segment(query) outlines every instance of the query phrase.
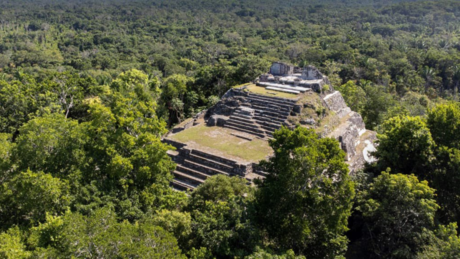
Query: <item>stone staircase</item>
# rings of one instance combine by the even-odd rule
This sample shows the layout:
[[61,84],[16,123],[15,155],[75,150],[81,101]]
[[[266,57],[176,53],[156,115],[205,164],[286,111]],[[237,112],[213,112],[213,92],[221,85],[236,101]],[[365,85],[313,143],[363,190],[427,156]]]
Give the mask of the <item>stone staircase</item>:
[[219,174],[230,176],[237,175],[243,175],[247,173],[246,171],[252,171],[252,165],[242,165],[235,161],[214,155],[195,149],[189,149],[183,146],[177,147],[174,142],[169,140],[166,142],[176,147],[179,151],[169,151],[168,154],[177,164],[176,169],[172,172],[175,177],[171,184],[174,189],[181,191],[192,190],[205,181],[209,177]]
[[248,97],[253,109],[255,109],[255,114],[254,118],[257,123],[263,128],[267,137],[272,137],[274,131],[280,128],[284,124],[291,112],[294,106],[297,101],[295,100],[264,96],[254,94],[250,94]]
[[290,114],[296,102],[296,100],[285,99],[276,97],[272,97],[254,94],[250,93],[247,97],[250,107],[240,107],[236,109],[225,124],[225,127],[251,134],[261,138],[270,138],[273,136],[273,132],[278,129],[283,125]]
[[[255,177],[265,177],[266,173],[254,168],[252,163],[245,164],[195,149],[191,149],[185,144],[165,138],[163,141],[176,147],[177,151],[169,151],[168,153],[177,165],[176,169],[172,172],[175,178],[171,184],[174,189],[181,191],[194,189],[205,181],[209,177],[219,174],[244,177],[250,181]],[[274,131],[278,129],[285,123],[295,104],[296,100],[285,99],[276,97],[265,96],[249,93],[246,97],[246,101],[244,105],[235,109],[227,121],[225,122],[224,127],[265,139],[272,137]]]
[[265,130],[261,128],[254,119],[254,110],[248,107],[241,106],[236,109],[225,123],[224,127],[243,132],[251,134],[261,138],[265,138]]

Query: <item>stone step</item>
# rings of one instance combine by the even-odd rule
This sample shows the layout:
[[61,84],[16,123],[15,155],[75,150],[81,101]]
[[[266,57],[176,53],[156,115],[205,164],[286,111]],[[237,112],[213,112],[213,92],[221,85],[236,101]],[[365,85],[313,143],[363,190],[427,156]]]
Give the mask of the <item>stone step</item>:
[[283,123],[287,118],[288,117],[277,117],[271,116],[267,114],[257,114],[255,117],[256,122],[259,123],[259,121],[263,121],[272,123],[279,124]]
[[248,115],[247,114],[240,111],[239,110],[235,110],[232,114],[233,115],[238,115],[240,117],[247,118],[249,119],[253,117]]
[[218,170],[226,172],[230,175],[233,171],[233,167],[226,164],[222,163],[202,157],[192,152],[188,157],[187,159],[188,159],[194,162],[211,167]]
[[191,152],[202,157],[204,157],[211,160],[217,161],[221,163],[229,165],[229,166],[234,167],[237,163],[236,161],[218,156],[211,154],[198,150],[195,149]]
[[280,118],[285,118],[291,115],[289,114],[291,113],[284,113],[271,110],[256,110],[255,114],[254,116],[262,114]]
[[255,120],[250,121],[246,121],[240,120],[236,118],[233,118],[228,120],[225,122],[230,124],[237,125],[241,125],[245,127],[256,128],[258,128],[259,127]]
[[282,123],[283,122],[272,122],[268,120],[264,120],[266,119],[262,120],[256,120],[256,123],[260,125],[262,128],[262,126],[277,127],[281,127]]
[[166,143],[173,146],[177,149],[180,149],[184,147],[185,145],[185,144],[166,138],[165,137],[162,141],[165,143]]
[[263,99],[268,99],[277,101],[281,102],[292,103],[296,103],[297,101],[297,99],[292,99],[282,98],[274,96],[259,95],[259,94],[250,93],[249,96],[252,97]]
[[257,126],[255,120],[240,120],[240,118],[236,117],[230,117],[230,119],[225,122],[228,123],[226,122],[241,124],[249,126],[253,126],[253,125]]
[[235,127],[237,128],[246,130],[258,133],[263,133],[263,131],[257,126],[259,125],[254,124],[250,125],[246,125],[242,123],[232,121],[228,121],[225,123],[225,127],[230,126]]
[[254,115],[254,117],[266,117],[276,119],[280,119],[284,121],[288,117],[290,116],[280,116],[277,114],[275,114],[267,112],[259,112],[257,111]]
[[253,121],[252,117],[245,117],[241,116],[238,114],[232,114],[229,119],[230,120],[234,120],[243,121],[249,123],[254,123],[254,119]]
[[281,116],[287,116],[292,113],[291,112],[292,109],[289,109],[289,111],[281,111],[273,108],[267,107],[263,107],[261,108],[255,108],[255,113],[260,112],[273,113],[277,114]]
[[269,139],[273,138],[273,133],[275,132],[266,132],[266,138],[264,139]]
[[[266,89],[269,90],[277,91],[282,92],[296,94],[300,94],[302,92],[306,92],[308,88],[290,88],[282,87],[282,85],[278,85],[278,87],[274,86],[267,86]],[[294,89],[298,89],[299,90],[294,90]]]
[[229,128],[234,130],[248,133],[254,135],[259,136],[263,136],[264,134],[264,130],[259,128],[252,128],[244,127],[237,125],[233,124],[229,124],[224,126],[227,128]]
[[274,103],[266,101],[256,100],[251,100],[251,107],[261,107],[259,106],[266,107],[275,107],[279,109],[281,109],[285,111],[292,109],[293,106],[284,104]]
[[256,121],[254,120],[244,120],[240,118],[236,117],[230,117],[230,119],[225,122],[238,123],[239,123],[250,126],[251,125],[255,125],[256,123]]
[[267,101],[254,99],[255,100],[250,100],[251,108],[255,106],[259,106],[274,107],[281,109],[286,111],[292,109],[294,105],[279,103]]
[[251,101],[251,108],[255,107],[253,106],[258,106],[271,107],[286,111],[290,110],[294,105],[281,103],[271,102],[262,100],[254,99],[252,100]]
[[286,99],[282,98],[272,97],[261,95],[253,94],[249,94],[249,96],[248,96],[250,100],[256,100],[267,101],[275,103],[285,104],[290,105],[294,105],[297,101],[298,100]]
[[290,116],[291,113],[275,111],[274,110],[270,110],[264,109],[266,110],[260,109],[256,109],[255,112],[254,116],[258,114],[267,114],[276,117],[280,117],[284,118]]
[[179,162],[181,157],[180,156],[179,152],[177,151],[172,150],[168,150],[167,153],[167,154],[173,161],[177,163]]
[[280,100],[270,97],[262,97],[251,95],[249,95],[248,100],[251,102],[257,101],[258,102],[262,102],[271,103],[279,105],[288,106],[294,105],[297,102],[292,102]]
[[171,183],[171,185],[175,190],[182,191],[193,190],[197,187],[188,184],[179,180],[174,179]]
[[176,171],[179,171],[200,179],[205,180],[212,175],[206,174],[187,167],[183,165],[178,164],[176,167]]
[[265,120],[263,121],[259,120],[257,121],[258,123],[261,127],[262,129],[262,126],[277,127],[281,127],[283,124],[283,122],[279,121],[271,121]]
[[250,94],[248,97],[249,100],[263,101],[268,102],[275,103],[283,105],[292,105],[296,103],[298,101],[293,100],[283,99],[274,97],[257,95]]
[[264,138],[265,136],[265,131],[261,130],[256,132],[252,130],[249,130],[238,127],[231,125],[230,125],[225,126],[225,127],[236,131],[253,135],[256,137]]
[[280,129],[281,127],[282,126],[278,127],[262,126],[261,126],[265,131],[267,134],[267,130],[269,132],[274,132],[276,130]]
[[251,107],[256,110],[264,110],[269,111],[276,112],[280,114],[290,114],[291,108],[285,108],[277,106],[266,106],[255,104]]
[[232,129],[238,131],[244,132],[250,134],[251,134],[258,137],[265,138],[265,134],[263,133],[256,133],[253,131],[251,131],[243,129],[230,125],[225,125],[226,128]]
[[254,120],[246,121],[248,120],[241,120],[238,118],[233,117],[233,118],[228,119],[225,123],[229,122],[230,124],[235,123],[239,125],[244,125],[250,127],[255,126],[257,127],[256,121]]
[[192,186],[197,186],[200,184],[204,183],[204,180],[202,179],[197,178],[182,172],[180,172],[176,170],[177,171],[173,171],[173,173],[175,177],[176,180],[179,180],[188,184]]
[[204,165],[190,160],[189,159],[185,159],[184,161],[184,165],[195,170],[211,175],[221,174],[225,175],[229,175],[230,174],[226,172],[221,170]]
[[271,115],[269,116],[280,118],[285,118],[289,116],[289,113],[280,113],[272,111],[266,110],[256,110],[256,113],[255,111],[254,116],[262,114]]

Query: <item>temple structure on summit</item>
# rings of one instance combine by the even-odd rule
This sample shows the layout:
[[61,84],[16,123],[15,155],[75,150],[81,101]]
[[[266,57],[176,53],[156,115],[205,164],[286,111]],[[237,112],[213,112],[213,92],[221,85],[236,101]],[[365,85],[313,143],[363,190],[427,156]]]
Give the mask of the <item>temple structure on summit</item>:
[[313,129],[321,137],[329,137],[337,139],[341,148],[346,152],[346,160],[352,173],[363,167],[365,162],[373,159],[369,152],[373,150],[373,142],[375,138],[375,132],[367,131],[360,115],[347,106],[340,92],[334,90],[326,76],[313,66],[301,68],[279,62],[272,64],[268,73],[262,75],[253,82],[234,87],[227,92],[216,105],[175,127],[163,140],[177,149],[167,152],[177,164],[177,168],[172,172],[175,178],[171,184],[174,189],[182,191],[196,188],[209,177],[218,174],[243,177],[250,182],[256,178],[264,178],[267,174],[259,169],[258,164],[261,160],[269,158],[273,153],[268,140],[273,137],[274,132],[284,126],[289,128],[302,127]]
[[269,72],[260,76],[257,82],[258,85],[265,87],[269,90],[300,94],[300,93],[312,90],[320,92],[324,85],[330,85],[328,78],[322,74],[319,70],[312,66],[308,66],[303,68],[297,67],[280,62],[276,62],[272,64]]

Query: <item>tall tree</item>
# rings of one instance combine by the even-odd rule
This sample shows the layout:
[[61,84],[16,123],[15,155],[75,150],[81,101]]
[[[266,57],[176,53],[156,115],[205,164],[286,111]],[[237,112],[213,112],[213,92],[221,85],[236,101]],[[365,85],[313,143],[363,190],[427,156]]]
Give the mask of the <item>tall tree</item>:
[[36,173],[31,171],[26,171],[18,174],[9,181],[0,186],[0,219],[3,228],[15,225],[30,226],[44,220],[47,212],[53,215],[62,213],[67,209],[71,201],[71,197],[69,194],[69,185],[67,181],[63,181],[48,174],[41,172]]
[[422,248],[422,251],[417,254],[417,258],[422,259],[452,259],[457,258],[460,253],[460,238],[458,234],[458,228],[456,223],[453,223],[446,226],[441,225],[433,232],[427,232],[430,243]]
[[436,160],[433,164],[433,173],[428,179],[432,181],[433,185],[438,191],[437,200],[441,206],[440,215],[440,220],[446,224],[452,221],[460,222],[460,192],[458,188],[460,181],[460,108],[457,103],[448,103],[446,104],[440,104],[429,110],[427,118],[427,123],[434,140],[437,145],[436,154]]
[[365,104],[366,98],[366,94],[363,89],[359,86],[358,86],[352,81],[348,81],[347,83],[336,87],[336,90],[340,91],[344,98],[347,104],[352,110],[357,112],[361,112]]
[[350,215],[354,191],[353,184],[348,175],[348,167],[344,162],[345,154],[340,148],[336,140],[327,138],[319,139],[313,130],[299,127],[292,131],[284,127],[274,133],[274,139],[269,142],[275,153],[269,160],[260,163],[269,174],[260,185],[256,195],[257,218],[259,226],[267,231],[270,239],[274,241],[275,246],[282,251],[292,248],[295,252],[305,255],[309,258],[331,258],[342,255],[346,250],[347,238],[343,235],[347,229],[347,220]]
[[84,163],[85,153],[83,149],[86,139],[85,132],[79,123],[74,120],[65,118],[64,114],[50,114],[42,117],[38,117],[29,121],[19,129],[20,134],[16,140],[16,147],[13,152],[15,162],[19,170],[25,170],[30,169],[34,171],[45,171],[64,179],[70,179],[77,180],[79,176],[79,170]]
[[388,167],[397,172],[409,174],[412,173],[421,176],[429,171],[428,167],[434,159],[433,152],[435,145],[430,132],[424,120],[419,117],[399,116],[388,119],[382,126],[382,134],[377,134],[379,146],[374,156],[379,159],[378,163],[382,171]]
[[443,146],[451,148],[460,148],[460,106],[456,103],[448,103],[446,104],[440,104],[429,110],[427,115],[427,125],[432,135],[433,139],[437,145]]
[[29,239],[29,245],[37,250],[34,251],[35,256],[40,258],[70,258],[75,257],[94,258],[185,258],[178,247],[176,239],[172,235],[161,228],[148,223],[140,223],[132,224],[126,221],[122,222],[117,222],[115,211],[107,207],[96,210],[89,216],[69,212],[60,217],[56,217],[48,216],[45,222],[31,229],[31,235]]
[[161,142],[160,137],[167,132],[165,122],[159,119],[156,114],[156,101],[157,93],[148,82],[147,75],[137,70],[132,70],[121,74],[112,84],[113,93],[102,100],[98,98],[89,101],[89,121],[84,123],[83,126],[90,141],[86,142],[85,149],[91,157],[84,165],[83,172],[83,181],[86,185],[95,181],[99,190],[117,197],[120,208],[125,218],[133,219],[141,216],[141,212],[151,209],[147,204],[153,205],[157,201],[162,199],[158,195],[168,193],[174,194],[169,187],[169,183],[172,178],[171,172],[175,165],[166,153],[171,147]]
[[424,229],[433,230],[435,213],[439,207],[435,200],[435,190],[429,187],[427,181],[419,181],[415,175],[391,174],[387,171],[378,176],[370,186],[368,190],[364,190],[358,197],[359,203],[358,209],[362,214],[364,223],[363,230],[363,235],[366,242],[363,248],[368,250],[370,258],[415,258],[415,256],[427,242],[423,237]]
[[205,183],[201,185],[192,193],[187,211],[189,211],[192,217],[192,231],[191,240],[196,248],[201,247],[205,247],[215,256],[219,258],[227,258],[242,257],[249,254],[255,245],[259,240],[250,215],[250,203],[253,199],[252,188],[247,185],[246,180],[239,177],[230,177],[222,175],[217,175],[207,179]]

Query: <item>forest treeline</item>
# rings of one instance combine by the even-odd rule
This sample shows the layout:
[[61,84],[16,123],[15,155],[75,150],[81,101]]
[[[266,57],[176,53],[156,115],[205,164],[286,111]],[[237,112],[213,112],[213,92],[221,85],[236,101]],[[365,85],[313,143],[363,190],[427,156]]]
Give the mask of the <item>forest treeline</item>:
[[[0,1],[0,258],[402,258],[459,258],[460,246],[457,225],[460,220],[460,110],[458,93],[460,78],[460,3],[456,1],[271,1],[41,1]],[[378,131],[377,161],[350,177],[344,153],[334,139],[319,139],[313,131],[303,128],[278,130],[270,142],[275,155],[260,164],[269,176],[252,188],[244,179],[214,176],[191,193],[175,192],[169,186],[175,165],[166,153],[171,147],[161,142],[161,137],[175,124],[213,105],[232,86],[248,82],[267,71],[271,62],[279,60],[299,66],[314,65],[324,72],[352,109],[362,114],[367,128]]]
[[[429,100],[440,98],[456,100],[460,78],[458,33],[460,5],[457,1],[410,2],[393,5],[382,5],[385,1],[374,1],[383,7],[376,8],[365,6],[347,7],[346,2],[335,5],[316,2],[308,3],[297,1],[207,1],[114,1],[52,2],[44,1],[33,3],[19,1],[1,3],[0,40],[0,66],[5,80],[12,80],[17,72],[32,75],[40,82],[51,73],[64,71],[90,76],[101,82],[109,83],[121,72],[136,68],[161,79],[178,74],[185,75],[189,80],[186,93],[171,98],[176,105],[169,105],[169,111],[176,114],[169,119],[171,124],[196,112],[234,85],[252,80],[266,70],[270,62],[281,60],[301,66],[309,64],[315,65],[331,78],[332,83],[337,86],[353,81],[364,91],[363,97],[371,103],[360,108],[368,127],[372,129],[382,123],[388,113],[404,106],[411,115],[422,115]],[[186,105],[187,99],[197,99],[196,104]],[[384,100],[375,100],[378,96]]]

